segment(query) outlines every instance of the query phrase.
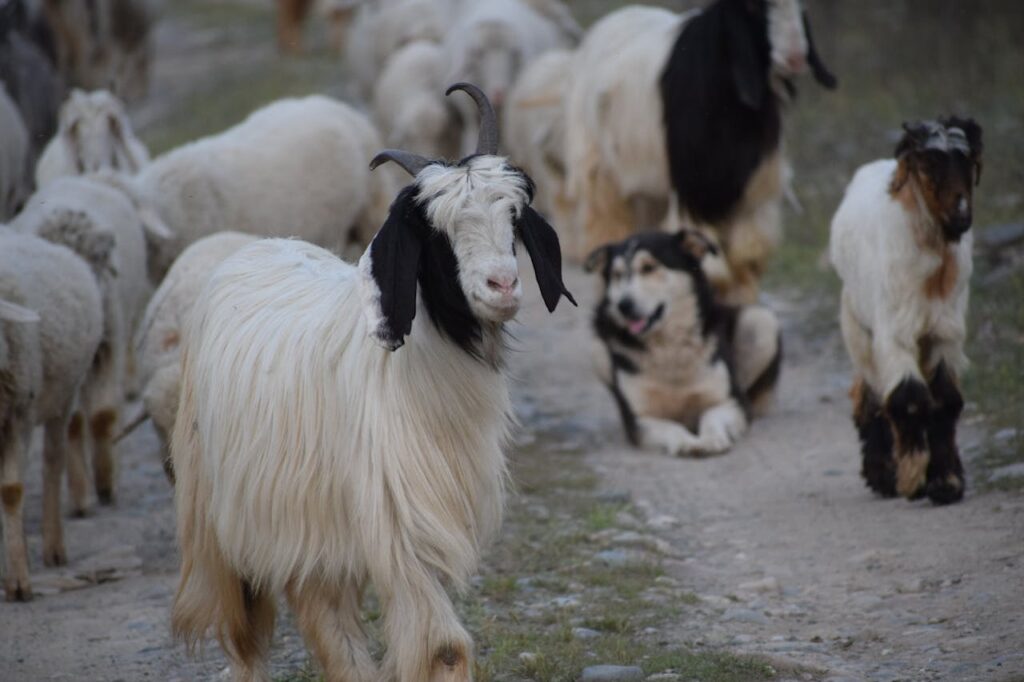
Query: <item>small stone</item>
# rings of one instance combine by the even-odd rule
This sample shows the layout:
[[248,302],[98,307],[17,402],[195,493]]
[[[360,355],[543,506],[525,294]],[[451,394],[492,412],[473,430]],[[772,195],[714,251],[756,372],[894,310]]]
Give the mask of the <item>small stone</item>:
[[677,682],[682,680],[681,676],[675,673],[662,672],[654,674],[646,678],[647,682]]
[[536,664],[538,657],[536,653],[530,652],[521,652],[517,657],[520,664],[527,666],[530,666]]
[[889,648],[886,648],[882,649],[881,654],[883,656],[888,656],[892,654],[893,650]]
[[740,622],[762,624],[766,624],[770,621],[764,614],[751,609],[734,607],[727,609],[722,616],[722,620]]
[[583,670],[581,678],[582,682],[630,682],[644,680],[644,674],[641,668],[634,666],[598,665],[588,667]]
[[764,593],[777,593],[781,590],[778,580],[774,577],[768,576],[761,579],[738,584],[738,590],[749,592]]
[[571,608],[579,605],[579,599],[574,596],[559,596],[551,599],[551,604],[557,608]]
[[1024,462],[1019,462],[994,469],[991,473],[991,480],[995,481],[1012,478],[1024,477]]
[[657,515],[647,521],[647,525],[654,530],[666,530],[678,526],[679,522],[677,518],[667,515]]
[[573,638],[580,640],[587,640],[596,638],[601,636],[601,633],[595,630],[583,627],[576,627],[571,630]]
[[632,498],[630,491],[620,490],[605,490],[597,493],[595,498],[600,502],[606,504],[614,504],[623,505],[628,504]]
[[610,567],[617,568],[643,562],[643,555],[637,552],[618,549],[602,550],[595,555],[594,559],[598,562]]

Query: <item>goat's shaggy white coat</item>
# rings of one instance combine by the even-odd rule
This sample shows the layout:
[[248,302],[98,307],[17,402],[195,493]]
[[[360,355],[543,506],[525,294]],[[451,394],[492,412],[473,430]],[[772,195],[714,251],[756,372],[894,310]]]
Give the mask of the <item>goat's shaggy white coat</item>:
[[87,92],[75,88],[62,106],[57,134],[47,145],[37,164],[35,174],[37,187],[42,187],[58,177],[91,173],[102,170],[108,170],[134,174],[149,162],[148,150],[135,135],[122,103],[106,90]]
[[[957,375],[967,366],[964,351],[973,235],[969,231],[954,243],[921,244],[920,235],[938,232],[916,187],[911,187],[918,210],[911,212],[888,192],[898,162],[892,159],[876,161],[861,167],[854,176],[832,221],[830,251],[831,261],[843,282],[841,317],[843,335],[858,372],[879,397],[885,397],[906,377],[928,383],[921,371],[931,371],[942,361]],[[956,274],[948,296],[926,296],[925,283],[949,260]],[[929,355],[921,357],[921,341],[928,341]]]
[[68,440],[68,424],[81,386],[92,363],[101,339],[103,320],[100,293],[90,267],[67,248],[0,226],[0,433],[0,498],[3,504],[3,531],[6,557],[5,588],[7,600],[32,598],[22,520],[23,496],[23,477],[31,444],[32,429],[39,423],[45,426],[43,453],[43,559],[47,566],[67,563],[62,527],[61,490]]
[[162,457],[169,462],[168,443],[173,426],[179,398],[181,340],[192,310],[208,277],[222,261],[240,249],[256,240],[255,236],[234,232],[219,232],[193,243],[179,256],[150,300],[138,329],[137,348],[137,365],[143,386],[142,398],[145,411],[151,418],[161,443]]
[[137,176],[122,178],[123,186],[135,196],[141,207],[152,207],[175,236],[161,245],[150,269],[158,281],[188,243],[223,229],[267,236],[296,236],[329,248],[343,249],[352,238],[365,244],[384,219],[395,188],[392,176],[387,169],[371,175],[367,165],[382,143],[374,126],[365,116],[349,106],[321,95],[280,100],[258,110],[239,124],[219,134],[184,145],[153,160]]

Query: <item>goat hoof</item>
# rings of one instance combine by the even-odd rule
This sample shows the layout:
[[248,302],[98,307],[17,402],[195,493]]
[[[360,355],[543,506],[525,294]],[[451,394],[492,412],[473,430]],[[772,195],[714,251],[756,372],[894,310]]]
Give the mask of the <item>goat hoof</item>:
[[44,565],[49,567],[62,566],[67,564],[67,557],[65,548],[62,546],[44,550],[43,559]]
[[99,503],[105,506],[109,506],[113,504],[114,500],[114,495],[112,489],[98,489],[97,492],[97,496]]
[[944,479],[938,479],[929,481],[926,487],[926,494],[934,505],[945,505],[957,502],[962,499],[964,492],[964,485],[962,479],[955,475],[951,474]]
[[83,507],[84,508],[75,508],[71,510],[70,515],[71,518],[80,519],[86,518],[89,514],[87,508]]
[[9,579],[5,585],[5,593],[6,601],[11,602],[27,602],[33,600],[33,593],[27,579]]

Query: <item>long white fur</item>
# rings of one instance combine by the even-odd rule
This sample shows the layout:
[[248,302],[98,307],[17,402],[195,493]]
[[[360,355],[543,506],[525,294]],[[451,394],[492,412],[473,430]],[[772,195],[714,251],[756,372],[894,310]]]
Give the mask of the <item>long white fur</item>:
[[226,258],[258,238],[251,235],[234,232],[219,232],[194,242],[179,256],[150,300],[137,330],[136,344],[139,378],[143,386],[142,398],[145,411],[151,417],[160,442],[164,458],[169,457],[168,442],[172,431],[179,398],[181,339],[192,310],[209,275]]
[[223,229],[267,236],[296,236],[330,248],[343,249],[352,238],[365,244],[384,219],[395,192],[394,177],[388,168],[371,174],[367,165],[382,143],[374,125],[365,116],[349,106],[321,95],[279,100],[256,111],[239,124],[223,132],[179,147],[153,160],[136,176],[122,178],[122,186],[135,196],[141,208],[151,207],[176,236],[160,244],[150,269],[158,281],[176,257],[190,242]]
[[[338,669],[327,669],[328,679],[376,680],[358,625],[358,606],[345,599],[371,580],[385,601],[386,679],[426,681],[439,648],[452,644],[468,656],[473,646],[444,591],[444,584],[462,588],[477,565],[481,546],[499,528],[507,479],[503,449],[513,417],[506,378],[494,363],[479,362],[438,331],[421,304],[404,347],[393,353],[370,341],[379,328],[379,291],[370,275],[371,248],[357,269],[318,247],[300,241],[272,239],[249,244],[223,262],[208,279],[184,331],[181,398],[172,440],[179,536],[185,562],[174,615],[175,627],[189,640],[218,625],[214,616],[225,575],[247,579],[258,591],[326,594],[345,634],[327,648],[339,652]],[[511,216],[526,204],[526,187],[502,157],[481,156],[461,167],[427,166],[416,179],[431,224],[449,236],[459,264],[460,282],[478,318],[485,309],[488,275],[514,262]],[[482,321],[489,352],[500,353],[500,326]],[[299,614],[315,607],[309,598],[297,597],[291,603]],[[262,680],[262,670],[235,669]]]
[[6,558],[5,591],[8,598],[31,598],[27,557],[22,523],[23,475],[29,455],[33,426],[44,424],[43,557],[47,565],[66,562],[60,499],[66,453],[69,418],[100,341],[103,322],[100,293],[90,268],[67,248],[0,226],[0,378],[0,427],[5,435],[0,446],[0,492],[3,498],[3,526]]
[[47,145],[37,164],[35,174],[37,187],[42,187],[60,176],[86,174],[102,170],[110,170],[134,174],[149,162],[149,153],[144,145],[135,135],[122,103],[107,90],[99,90],[91,92],[75,89],[61,107],[57,134]]
[[[685,22],[697,14],[697,10],[678,14],[664,9],[637,5],[613,11],[592,26],[576,51],[565,102],[568,135],[566,140],[567,194],[576,207],[571,228],[581,248],[567,253],[578,259],[600,244],[627,236],[638,226],[617,224],[624,220],[632,222],[627,204],[633,197],[667,200],[669,207],[663,226],[674,231],[682,220],[702,228],[691,219],[678,213],[669,176],[659,79],[671,50]],[[728,230],[727,251],[744,253],[740,260],[756,259],[775,248],[781,234],[780,200],[784,191],[782,155],[772,155],[762,164],[749,184]],[[787,73],[788,66],[778,63],[794,53],[804,54],[807,47],[796,0],[785,0],[768,13],[774,69]]]
[[[922,248],[914,233],[937,233],[939,229],[930,216],[921,197],[915,193],[916,211],[909,211],[888,192],[898,162],[888,159],[865,164],[856,172],[833,219],[830,248],[831,262],[842,280],[841,321],[845,341],[857,370],[879,397],[886,397],[906,377],[925,382],[922,372],[932,370],[942,360],[957,375],[966,367],[964,351],[973,233],[965,233],[958,243],[943,244],[939,249]],[[945,249],[957,265],[957,277],[948,298],[925,296],[924,283],[941,266]],[[932,351],[928,357],[920,358],[920,342],[927,337]]]

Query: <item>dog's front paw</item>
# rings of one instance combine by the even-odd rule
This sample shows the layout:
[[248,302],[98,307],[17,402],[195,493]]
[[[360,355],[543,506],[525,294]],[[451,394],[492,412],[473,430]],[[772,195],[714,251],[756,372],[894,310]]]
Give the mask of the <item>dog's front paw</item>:
[[680,424],[678,430],[673,429],[664,436],[663,447],[666,453],[670,456],[680,457],[685,456],[690,456],[700,452],[701,448],[700,440]]
[[735,443],[735,438],[728,432],[722,431],[702,436],[699,446],[700,453],[709,454],[719,454],[728,450]]

